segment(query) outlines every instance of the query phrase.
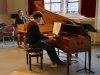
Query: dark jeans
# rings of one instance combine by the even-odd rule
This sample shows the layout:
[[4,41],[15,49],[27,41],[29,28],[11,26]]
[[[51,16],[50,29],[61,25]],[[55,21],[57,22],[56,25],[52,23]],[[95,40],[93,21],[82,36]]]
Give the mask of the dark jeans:
[[47,53],[53,63],[55,63],[59,64],[61,61],[57,55],[54,47],[45,42],[41,41],[39,42],[38,42],[34,44],[33,43],[33,47],[37,48],[41,48],[47,51]]

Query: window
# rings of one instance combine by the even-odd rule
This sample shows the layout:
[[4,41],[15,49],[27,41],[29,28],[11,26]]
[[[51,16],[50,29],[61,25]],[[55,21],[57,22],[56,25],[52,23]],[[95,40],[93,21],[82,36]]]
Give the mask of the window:
[[[45,8],[45,9],[50,11],[53,12],[61,12],[62,10],[62,1],[64,0],[44,0]],[[68,4],[66,6],[67,10],[65,11],[70,12],[78,12],[79,10],[79,4],[80,0],[66,0],[66,4]]]
[[62,1],[61,3],[62,0],[44,0],[45,5],[45,9],[48,10],[52,12],[61,12],[61,5]]
[[67,12],[78,12],[79,10],[79,1],[81,0],[68,0],[67,3]]

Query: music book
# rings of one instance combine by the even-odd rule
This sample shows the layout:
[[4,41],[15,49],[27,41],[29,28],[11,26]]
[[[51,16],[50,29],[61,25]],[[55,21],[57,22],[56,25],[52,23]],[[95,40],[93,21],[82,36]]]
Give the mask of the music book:
[[58,35],[60,31],[61,27],[61,23],[59,22],[54,22],[53,30],[53,34]]

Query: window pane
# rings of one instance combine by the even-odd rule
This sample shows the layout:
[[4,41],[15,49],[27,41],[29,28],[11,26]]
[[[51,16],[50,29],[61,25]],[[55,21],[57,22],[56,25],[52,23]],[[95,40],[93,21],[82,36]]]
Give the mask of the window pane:
[[51,6],[51,11],[54,12],[61,11],[61,3],[52,3]]
[[46,3],[50,2],[50,0],[44,0],[44,3]]
[[78,11],[78,2],[76,3],[68,3],[68,11]]
[[50,4],[45,4],[45,9],[49,11],[50,11]]
[[76,1],[80,1],[78,0],[68,0],[68,2]]
[[51,0],[51,2],[61,2],[61,0]]

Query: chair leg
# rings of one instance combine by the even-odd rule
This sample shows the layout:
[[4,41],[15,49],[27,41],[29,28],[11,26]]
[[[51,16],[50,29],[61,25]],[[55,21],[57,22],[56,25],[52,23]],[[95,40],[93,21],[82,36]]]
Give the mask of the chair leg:
[[72,55],[70,53],[69,60],[69,65],[71,65],[71,59]]
[[11,41],[11,37],[8,37],[9,41]]
[[26,51],[26,61],[28,65],[28,53]]
[[14,36],[12,37],[13,43],[14,45]]
[[31,55],[29,55],[29,69],[31,72]]
[[3,44],[5,44],[5,38],[3,36]]
[[43,69],[43,51],[41,54],[41,69]]
[[37,64],[38,62],[38,51],[37,53]]

